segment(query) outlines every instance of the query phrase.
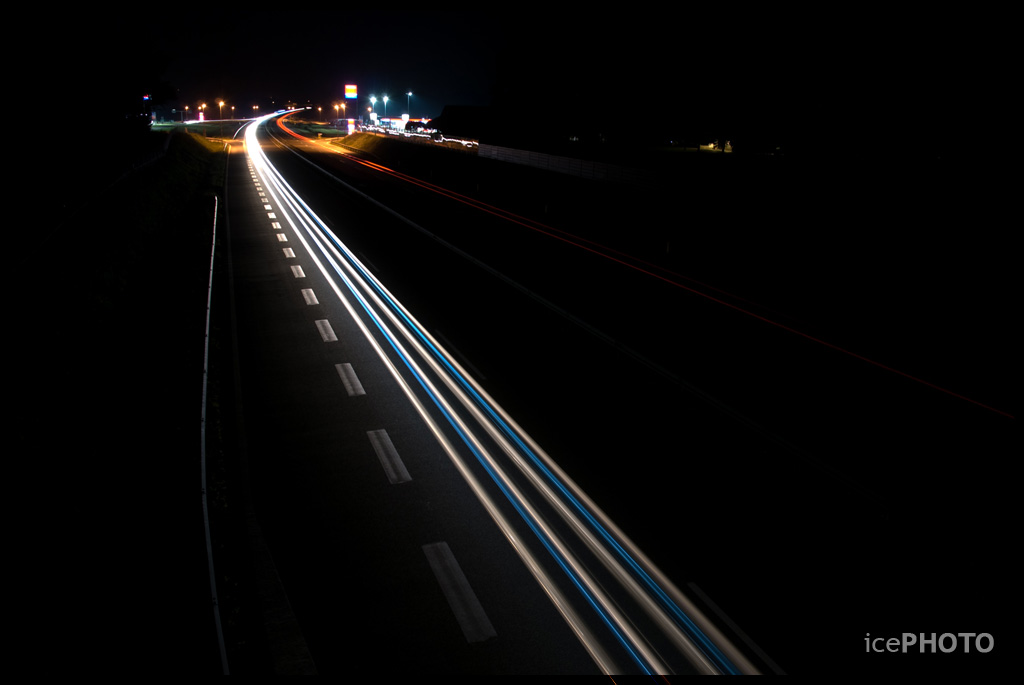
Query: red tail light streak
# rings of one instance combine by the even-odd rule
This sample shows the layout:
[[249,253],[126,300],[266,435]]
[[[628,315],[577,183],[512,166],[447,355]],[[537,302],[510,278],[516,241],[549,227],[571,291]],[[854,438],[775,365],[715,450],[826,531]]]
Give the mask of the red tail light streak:
[[[466,196],[353,155],[346,155],[346,160],[461,203],[606,259],[762,322],[885,371],[1008,418],[1015,418],[1010,413],[868,357],[782,322],[758,311],[769,312],[768,308],[705,283],[700,282],[612,248]],[[315,142],[296,133],[280,121],[280,128],[295,138]]]

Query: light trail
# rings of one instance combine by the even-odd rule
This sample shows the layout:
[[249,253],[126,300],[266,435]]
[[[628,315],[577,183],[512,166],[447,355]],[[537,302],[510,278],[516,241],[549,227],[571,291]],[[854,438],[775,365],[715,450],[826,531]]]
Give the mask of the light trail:
[[[911,381],[992,412],[1013,419],[1013,414],[873,359],[752,310],[773,311],[769,308],[711,285],[696,280],[602,244],[541,223],[407,175],[379,164],[347,155],[348,160],[493,215],[614,262],[701,297],[799,337],[864,362],[886,372],[895,374]],[[316,142],[293,131],[279,121],[280,128],[295,138],[311,143]]]
[[[246,149],[280,217],[290,228],[436,440],[602,671],[610,675],[620,672],[609,652],[622,649],[642,673],[671,674],[684,662],[701,673],[757,673],[747,658],[666,578],[416,320],[299,197],[266,158],[256,138],[258,122],[246,130]],[[562,587],[524,542],[520,529],[523,525],[557,565],[591,612],[583,616],[563,592]],[[504,515],[485,484],[474,474],[474,462],[519,515],[519,526]]]

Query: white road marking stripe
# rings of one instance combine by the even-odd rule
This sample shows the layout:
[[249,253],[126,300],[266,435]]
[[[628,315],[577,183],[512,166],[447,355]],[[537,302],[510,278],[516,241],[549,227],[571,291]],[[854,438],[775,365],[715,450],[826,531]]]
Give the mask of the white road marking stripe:
[[265,204],[264,207],[266,210],[270,210],[272,209],[272,205],[268,204]]
[[324,342],[337,341],[337,337],[334,333],[332,328],[327,320],[317,320],[315,323],[324,341]]
[[283,233],[278,233],[276,235],[279,242],[287,242],[287,236]]
[[282,226],[281,226],[280,222],[272,222],[272,228],[276,230],[281,230]]
[[347,363],[336,364],[336,369],[349,396],[357,396],[366,395],[365,391],[358,378],[351,364]]
[[[526,549],[514,527],[507,521],[482,485],[463,461],[459,450],[449,440],[399,372],[394,362],[374,339],[368,328],[359,318],[353,305],[342,291],[341,285],[333,280],[334,275],[319,259],[301,231],[296,231],[295,237],[309,252],[309,256],[327,279],[328,283],[393,377],[461,474],[543,587],[603,672],[611,674],[621,671],[605,651],[599,639],[591,632],[586,621],[569,605],[550,576],[535,557]],[[466,435],[466,443],[480,451],[497,473],[496,478],[507,485],[529,514],[528,518],[546,531],[542,535],[554,544],[579,581],[586,586],[583,590],[588,597],[605,615],[605,619],[617,630],[621,632],[629,647],[639,653],[638,661],[650,665],[659,673],[664,666],[660,657],[653,650],[651,642],[640,635],[618,607],[616,601],[604,591],[557,535],[547,530],[544,520],[534,510],[511,481],[465,424],[465,417],[460,416],[443,396],[437,394],[437,389],[414,360],[407,360],[433,397]],[[368,306],[367,296],[379,305],[385,307],[364,278],[375,281],[368,271],[360,275],[363,269],[343,245],[338,245],[338,250],[323,243],[317,235],[309,235],[312,240],[335,269],[340,272],[343,264],[349,274],[341,273],[344,283],[363,306]],[[552,498],[551,503],[569,524],[584,530],[580,536],[583,541],[616,576],[630,594],[645,602],[655,603],[654,595],[648,597],[616,559],[607,560],[613,551],[584,528],[566,502]],[[623,561],[634,555],[647,573],[653,573],[655,582],[663,585],[671,598],[689,614],[692,609],[667,579],[662,576],[603,515],[572,482],[568,481],[571,496],[580,499],[585,507],[593,509],[598,520],[598,528],[610,527],[613,533],[625,539],[626,554]],[[685,646],[680,643],[686,636],[677,639],[676,634],[682,634],[664,610],[656,606],[654,614],[649,607],[641,607],[659,623],[672,623],[666,629],[666,637],[676,643],[688,659],[699,669],[711,673],[717,670],[700,654],[690,654],[698,648],[689,640]],[[499,433],[497,425],[484,422],[483,412],[471,405],[454,379],[443,375],[441,379],[481,424],[482,429],[500,442],[510,455],[513,451],[504,435]],[[534,453],[560,478],[565,478],[555,464],[495,404],[494,409],[516,434],[521,435]],[[371,317],[386,330],[388,325],[379,317],[383,316],[397,324],[399,316],[409,316],[396,302],[396,314],[388,310],[371,312]],[[551,486],[523,464],[518,465],[534,485],[538,485],[545,497],[550,497]],[[412,331],[401,328],[406,324],[400,324],[401,333],[421,355],[424,351]],[[406,354],[396,332],[387,330],[385,334],[402,356]],[[315,215],[309,214],[309,221],[317,223],[326,236],[334,237],[327,228],[318,222]],[[731,645],[720,636],[710,636],[722,648],[730,649]],[[439,364],[430,357],[423,357],[427,364],[440,374]],[[458,369],[458,363],[441,350],[441,356]],[[335,257],[350,259],[353,265],[335,262]],[[247,139],[255,140],[254,127],[247,131]],[[757,672],[751,667],[743,667],[743,672]],[[697,623],[704,623],[703,617],[697,617]],[[429,339],[430,335],[423,330],[422,335]],[[412,321],[419,335],[419,325]],[[355,284],[349,281],[349,276],[356,280]],[[486,397],[480,388],[474,389]],[[307,219],[299,217],[305,225]],[[594,545],[602,548],[594,551]]]
[[291,267],[291,270],[295,278],[305,278],[304,272],[301,266],[296,265]]
[[315,295],[312,289],[302,289],[302,294],[305,301],[307,305],[312,305],[319,304],[318,300]]
[[427,544],[422,548],[449,604],[453,611],[468,642],[481,642],[496,636],[496,632],[446,542]]
[[269,214],[268,212],[268,218],[272,219],[276,219],[277,217],[275,213],[274,212],[270,212]]
[[389,436],[385,430],[373,430],[367,432],[368,437],[387,476],[390,483],[395,484],[411,481],[411,477],[408,472]]
[[284,252],[285,257],[290,258],[295,258],[295,254],[292,248],[284,248],[283,252]]

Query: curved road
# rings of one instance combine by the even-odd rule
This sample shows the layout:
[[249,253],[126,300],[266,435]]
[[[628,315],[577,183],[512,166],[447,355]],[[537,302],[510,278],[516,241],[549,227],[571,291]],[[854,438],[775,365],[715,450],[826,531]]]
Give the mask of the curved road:
[[[272,120],[248,138],[248,156],[233,156],[229,173],[230,241],[249,460],[257,512],[297,617],[320,672],[386,668],[390,672],[516,673],[799,672],[838,662],[871,669],[863,654],[863,633],[927,623],[934,591],[949,589],[947,576],[930,573],[941,562],[948,573],[965,573],[964,556],[991,554],[986,533],[958,544],[954,561],[942,539],[952,520],[941,506],[943,487],[970,487],[974,475],[952,478],[925,455],[972,455],[988,463],[1003,457],[1012,419],[992,406],[898,368],[903,347],[880,360],[851,351],[852,335],[836,343],[813,298],[799,303],[780,288],[746,289],[765,273],[751,267],[725,289],[709,281],[731,235],[690,237],[690,249],[707,257],[693,279],[658,257],[661,244],[680,245],[681,219],[657,207],[593,196],[575,182],[481,163],[475,175],[448,177],[445,167],[404,169],[290,135]],[[971,602],[952,601],[952,613],[983,624],[990,615]],[[1000,513],[959,511],[955,525],[967,527]],[[905,536],[907,516],[926,516],[935,526]],[[914,579],[911,589],[891,585],[891,574]]]

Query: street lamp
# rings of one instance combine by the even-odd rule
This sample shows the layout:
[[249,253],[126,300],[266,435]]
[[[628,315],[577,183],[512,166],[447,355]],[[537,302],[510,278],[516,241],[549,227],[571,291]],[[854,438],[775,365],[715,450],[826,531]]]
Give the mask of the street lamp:
[[411,94],[411,91],[406,93],[407,97],[407,112],[410,116],[411,118],[411,110],[410,101],[412,93]]
[[222,100],[218,102],[219,108],[219,119],[223,119],[222,114],[223,107],[225,103]]
[[383,97],[384,109],[384,117],[386,120],[387,116],[386,111],[386,107],[388,100],[388,96],[384,95]]
[[370,96],[371,106],[371,114],[374,110],[376,100],[376,96]]

